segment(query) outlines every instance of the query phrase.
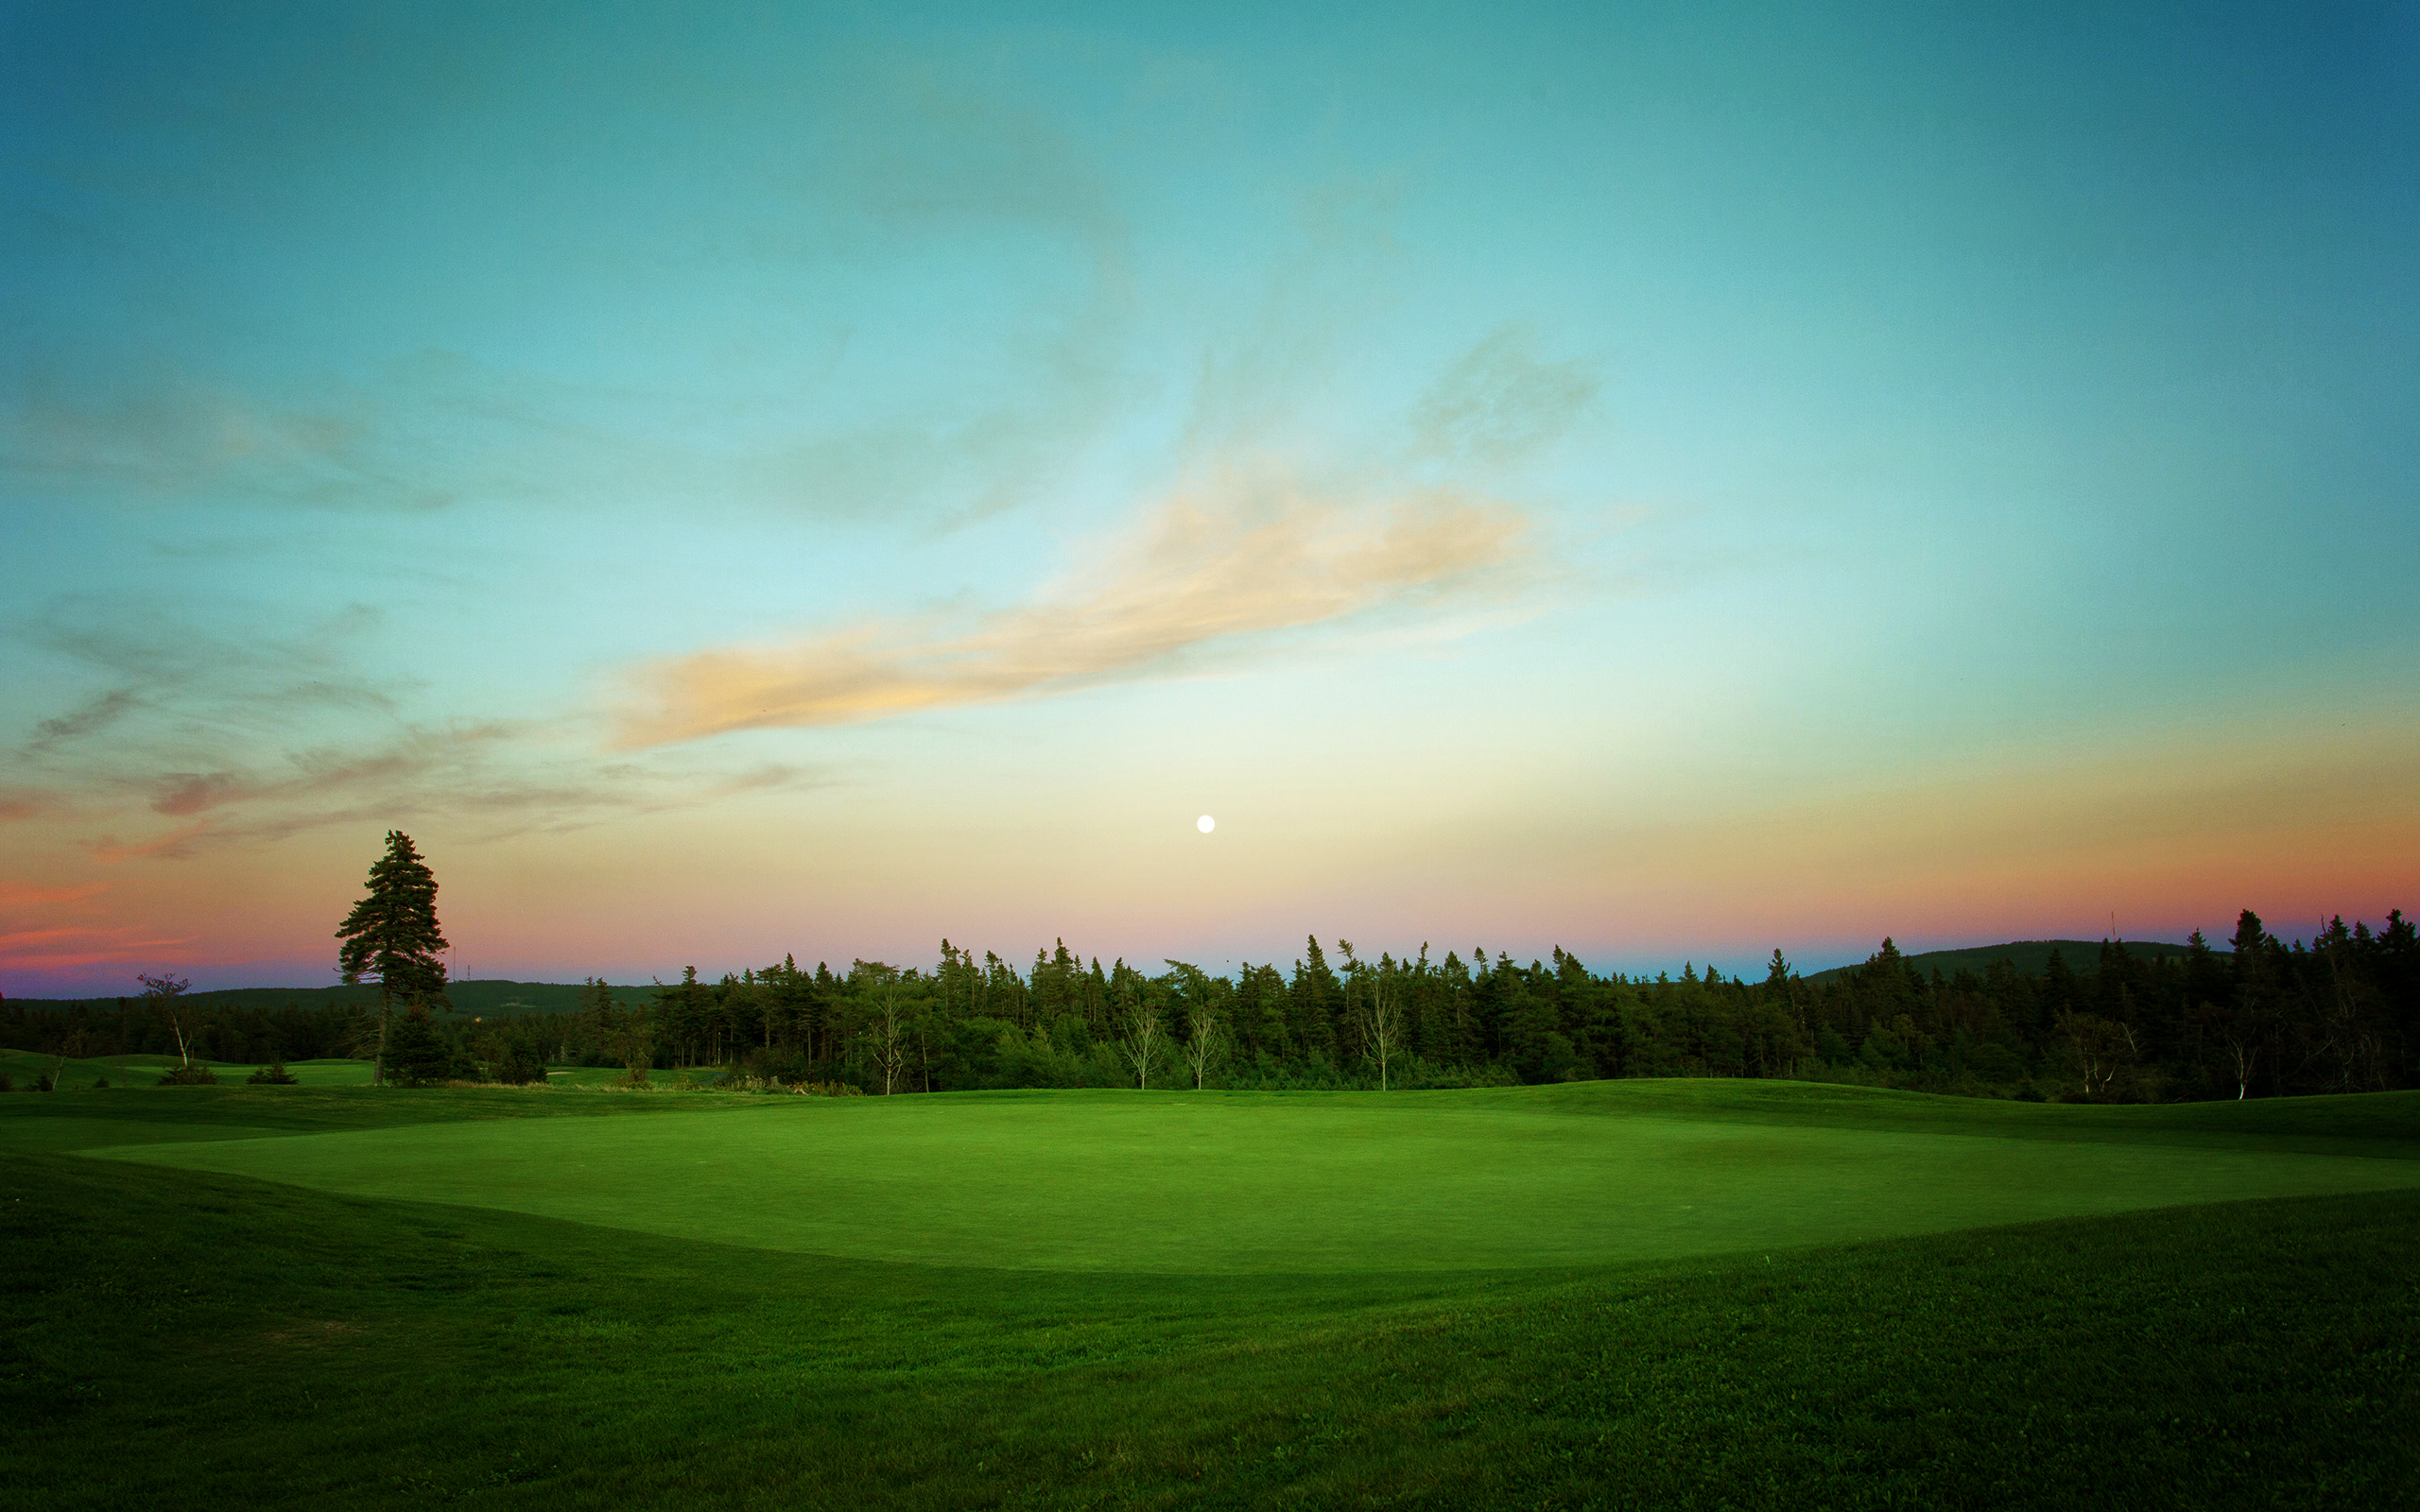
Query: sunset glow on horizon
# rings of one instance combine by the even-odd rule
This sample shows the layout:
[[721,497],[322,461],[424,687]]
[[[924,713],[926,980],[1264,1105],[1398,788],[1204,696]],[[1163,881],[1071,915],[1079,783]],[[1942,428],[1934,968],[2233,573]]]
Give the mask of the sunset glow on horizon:
[[1057,941],[1102,960],[1290,961],[1310,932],[1380,951],[1572,953],[1599,971],[1841,965],[1892,936],[1908,951],[2040,937],[2222,938],[2248,906],[2282,936],[2420,904],[2419,500],[2419,30],[2409,9],[1976,16],[1689,6],[1629,19],[1538,6],[1361,11],[677,9],[612,24],[509,8],[275,6],[225,14],[113,5],[17,8],[0,25],[9,231],[1,245],[0,990],[12,998],[118,993],[164,970],[209,988],[333,982],[334,930],[393,827],[435,868],[445,931],[477,977],[636,981],[816,959],[929,964],[942,940],[1019,962]]

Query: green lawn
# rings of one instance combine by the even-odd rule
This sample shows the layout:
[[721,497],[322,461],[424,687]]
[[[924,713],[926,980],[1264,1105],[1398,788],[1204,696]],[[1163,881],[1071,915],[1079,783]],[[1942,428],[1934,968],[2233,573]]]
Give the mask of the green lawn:
[[1575,1264],[1837,1243],[2152,1207],[2420,1186],[2420,1160],[2274,1150],[2249,1134],[2230,1149],[2147,1142],[2121,1126],[2092,1140],[2052,1141],[1975,1130],[1952,1099],[1920,1098],[1954,1133],[1876,1124],[1873,1108],[1904,1109],[1910,1094],[1825,1091],[1800,1102],[1830,1124],[1749,1121],[1728,1104],[1687,1099],[1691,1085],[1610,1082],[1562,1088],[1399,1093],[1185,1094],[1080,1091],[845,1099],[762,1098],[723,1116],[428,1124],[285,1140],[151,1143],[93,1153],[375,1197],[496,1208],[683,1238],[879,1260],[1028,1269],[1153,1272],[1374,1271]]
[[[105,1082],[109,1089],[151,1087],[181,1062],[173,1055],[131,1055],[68,1059],[59,1069],[59,1091],[82,1092]],[[329,1058],[290,1061],[286,1068],[299,1085],[314,1087],[367,1087],[372,1083],[372,1066],[367,1059]],[[32,1089],[41,1075],[53,1072],[53,1057],[26,1051],[0,1050],[0,1067],[20,1090]],[[565,1086],[602,1087],[622,1082],[626,1073],[620,1068],[566,1067],[548,1070],[549,1083]],[[260,1065],[202,1060],[222,1084],[242,1084]],[[649,1084],[660,1091],[681,1088],[683,1072],[655,1072]],[[693,1082],[712,1081],[720,1073],[704,1069],[689,1074]]]
[[[175,1056],[133,1055],[67,1059],[58,1070],[60,1091],[87,1091],[105,1081],[110,1089],[152,1087],[181,1061]],[[370,1062],[351,1059],[322,1059],[289,1062],[287,1069],[301,1086],[368,1086],[372,1076]],[[40,1076],[53,1072],[54,1057],[23,1051],[0,1051],[0,1067],[21,1091],[34,1087]],[[203,1060],[197,1062],[209,1068],[221,1083],[240,1083],[258,1068],[254,1065]]]
[[[1054,1093],[848,1101],[544,1090],[170,1089],[0,1097],[0,1215],[11,1258],[0,1322],[0,1506],[369,1507],[452,1502],[545,1508],[875,1506],[2404,1507],[2418,1492],[2420,1096],[2151,1108],[2034,1108],[1776,1084],[1628,1083],[1392,1096]],[[2058,1204],[2101,1215],[1968,1228]]]

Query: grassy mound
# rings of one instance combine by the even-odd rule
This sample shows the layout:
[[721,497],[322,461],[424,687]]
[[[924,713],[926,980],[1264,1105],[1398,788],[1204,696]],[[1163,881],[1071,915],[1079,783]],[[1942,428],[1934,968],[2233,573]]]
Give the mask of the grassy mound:
[[[1593,1086],[1405,1093],[1167,1094],[1081,1091],[844,1100],[763,1099],[712,1116],[426,1124],[314,1138],[144,1143],[99,1154],[372,1197],[474,1205],[717,1243],[925,1263],[1130,1272],[1383,1271],[1549,1266],[1838,1243],[2161,1206],[2420,1186],[2420,1141],[2338,1142],[2363,1154],[2307,1153],[2258,1128],[2193,1126],[2171,1110],[2006,1107],[1988,1123],[1962,1100],[1790,1085],[1599,1083]],[[2339,1110],[2420,1112],[2420,1097]]]

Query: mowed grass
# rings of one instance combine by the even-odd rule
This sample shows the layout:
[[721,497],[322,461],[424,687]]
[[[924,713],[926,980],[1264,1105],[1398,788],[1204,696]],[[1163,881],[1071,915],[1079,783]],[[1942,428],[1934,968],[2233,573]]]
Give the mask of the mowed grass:
[[[1652,1148],[1660,1123],[1705,1123],[1761,1139],[1830,1131],[1904,1138],[1911,1123],[1991,1166],[2014,1143],[2055,1156],[2102,1144],[2187,1160],[2256,1155],[2376,1169],[2381,1191],[2230,1202],[1873,1241],[1555,1266],[1188,1274],[912,1263],[730,1244],[490,1208],[354,1195],[148,1161],[36,1153],[0,1157],[0,1221],[10,1257],[0,1302],[0,1505],[369,1508],[455,1502],[523,1507],[2405,1507],[2420,1493],[2418,1192],[2407,1190],[2420,1098],[2308,1099],[2293,1110],[1999,1108],[1940,1100],[1703,1083],[1450,1094],[1441,1106],[1553,1117]],[[865,1106],[554,1091],[379,1091],[202,1089],[0,1099],[0,1150],[73,1147],[46,1126],[165,1154],[175,1128],[214,1136],[185,1153],[237,1149],[375,1147],[374,1136],[452,1129],[509,1143],[548,1127],[569,1147],[893,1125],[804,1120]],[[1079,1125],[1136,1114],[1209,1118],[1208,1099],[1043,1096],[958,1100],[967,1109],[1060,1108]],[[1370,1096],[1233,1104],[1436,1122]],[[947,1100],[897,1100],[952,1126],[971,1126]],[[1505,1140],[1559,1148],[1587,1137],[1567,1130]]]
[[[105,1083],[111,1089],[154,1087],[163,1076],[182,1063],[176,1056],[134,1055],[57,1060],[51,1057],[25,1051],[0,1051],[0,1072],[5,1072],[20,1091],[34,1087],[40,1076],[56,1073],[59,1091],[86,1091]],[[300,1086],[368,1086],[373,1070],[367,1061],[336,1058],[290,1061],[286,1069]],[[199,1060],[223,1083],[241,1083],[259,1067],[252,1064]]]
[[[2208,1144],[2173,1143],[2175,1118],[2105,1122],[2094,1139],[2048,1140],[1973,1121],[1955,1100],[1875,1092],[1799,1098],[1799,1123],[1754,1116],[1772,1108],[1693,1095],[1691,1085],[1612,1082],[1560,1088],[1402,1093],[1183,1094],[1087,1091],[848,1099],[763,1098],[717,1116],[428,1124],[289,1139],[132,1143],[95,1155],[267,1179],[358,1196],[478,1206],[720,1243],[877,1260],[1027,1269],[1215,1273],[1422,1270],[1560,1265],[1832,1244],[2152,1207],[2420,1187],[2420,1144],[2398,1141],[2362,1155],[2277,1149],[2257,1130]],[[1910,1108],[1937,1113],[1945,1133],[1904,1121]],[[2057,1125],[2059,1109],[2028,1108],[2020,1122]]]

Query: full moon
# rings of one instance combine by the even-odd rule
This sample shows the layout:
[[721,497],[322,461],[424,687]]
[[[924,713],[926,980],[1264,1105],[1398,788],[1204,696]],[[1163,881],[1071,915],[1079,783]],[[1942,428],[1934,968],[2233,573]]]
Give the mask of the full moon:
[[1215,820],[1211,816],[1203,815],[1197,821],[1197,827],[1200,832],[1206,834],[1212,832],[1215,828]]

